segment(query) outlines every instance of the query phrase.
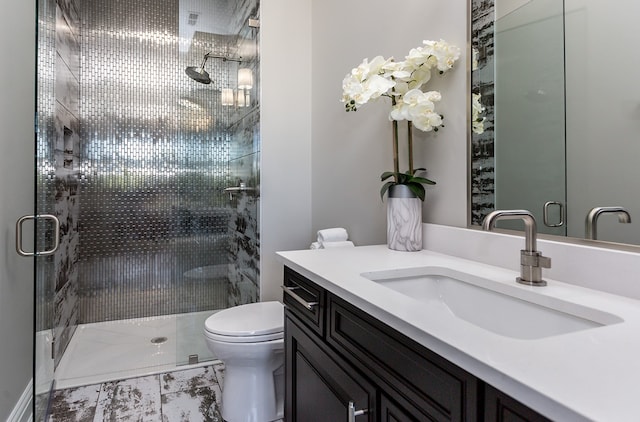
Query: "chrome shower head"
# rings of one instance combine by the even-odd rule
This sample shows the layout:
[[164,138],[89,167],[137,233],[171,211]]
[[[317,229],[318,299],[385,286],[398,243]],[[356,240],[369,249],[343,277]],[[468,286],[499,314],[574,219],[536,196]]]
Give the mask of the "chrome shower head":
[[242,57],[234,58],[228,57],[226,56],[214,55],[209,52],[204,55],[202,63],[199,67],[192,66],[185,68],[185,73],[191,78],[199,83],[208,84],[212,82],[208,73],[204,69],[206,63],[209,58],[220,59],[224,62],[230,61],[233,62],[242,63]]
[[211,80],[209,74],[204,70],[204,66],[198,67],[190,66],[185,69],[185,72],[189,77],[197,82],[205,84],[210,84]]
[[186,68],[185,73],[191,78],[197,82],[205,84],[210,84],[211,80],[209,74],[204,69],[206,63],[210,56],[210,52],[204,55],[204,56],[200,67],[196,67],[192,66]]

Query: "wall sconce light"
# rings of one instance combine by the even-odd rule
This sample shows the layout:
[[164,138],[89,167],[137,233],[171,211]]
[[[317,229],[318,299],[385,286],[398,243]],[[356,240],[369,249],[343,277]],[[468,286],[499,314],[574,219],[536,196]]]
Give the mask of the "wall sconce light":
[[223,88],[221,94],[221,102],[223,106],[233,106],[234,104],[234,93],[232,89],[228,88]]
[[245,107],[247,104],[246,97],[243,89],[238,91],[237,102],[237,106],[240,107]]
[[253,78],[251,69],[247,68],[239,68],[238,71],[238,88],[246,90],[251,89],[253,85]]

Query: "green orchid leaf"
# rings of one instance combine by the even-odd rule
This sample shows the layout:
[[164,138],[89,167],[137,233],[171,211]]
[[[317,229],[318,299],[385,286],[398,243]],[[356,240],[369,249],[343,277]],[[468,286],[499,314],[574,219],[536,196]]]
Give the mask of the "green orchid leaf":
[[396,173],[392,172],[387,171],[387,172],[382,173],[381,177],[381,181],[383,181],[389,178],[394,176],[395,174]]
[[395,185],[395,182],[391,181],[387,182],[382,186],[382,187],[380,191],[381,200],[384,200],[384,196],[387,191],[391,186]]
[[434,185],[436,184],[436,182],[426,178],[414,176],[411,181],[423,184]]
[[416,168],[415,170],[414,168],[413,174],[414,176],[417,172],[422,171],[426,171],[426,168]]
[[426,200],[425,199],[425,188],[421,185],[423,184],[415,183],[410,183],[406,186],[422,201]]

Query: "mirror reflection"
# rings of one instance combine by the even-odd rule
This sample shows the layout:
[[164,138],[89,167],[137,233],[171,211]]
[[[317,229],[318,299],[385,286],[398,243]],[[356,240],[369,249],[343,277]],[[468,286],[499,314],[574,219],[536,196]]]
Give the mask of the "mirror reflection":
[[472,0],[472,45],[475,55],[471,86],[484,108],[484,130],[474,130],[472,134],[472,224],[480,224],[485,215],[495,209],[525,208],[535,215],[540,233],[634,244],[640,244],[640,198],[636,194],[635,157],[640,156],[640,143],[636,141],[640,127],[640,89],[634,77],[640,62],[640,57],[634,53],[634,38],[627,35],[632,32],[634,17],[640,16],[640,5],[630,0],[612,2],[580,0]]

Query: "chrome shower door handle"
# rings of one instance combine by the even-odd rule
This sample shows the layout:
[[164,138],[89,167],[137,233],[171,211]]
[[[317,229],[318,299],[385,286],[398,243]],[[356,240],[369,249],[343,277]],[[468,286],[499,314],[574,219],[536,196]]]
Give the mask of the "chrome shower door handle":
[[[546,227],[560,227],[564,225],[564,207],[563,203],[556,201],[549,201],[544,204],[543,211],[543,221]],[[550,223],[549,214],[549,208],[554,205],[557,205],[559,208],[559,216],[560,220],[556,223]]]
[[363,415],[367,413],[367,410],[356,410],[355,405],[353,401],[349,401],[348,408],[348,422],[355,422],[355,417]]
[[[54,254],[57,249],[58,249],[60,241],[60,221],[56,216],[49,214],[43,214],[39,215],[27,215],[20,218],[16,223],[16,250],[19,255],[24,257],[37,256],[45,256]],[[40,252],[37,251],[31,252],[24,251],[22,247],[22,226],[25,221],[32,220],[36,221],[40,219],[51,220],[54,224],[54,241],[51,249]]]

